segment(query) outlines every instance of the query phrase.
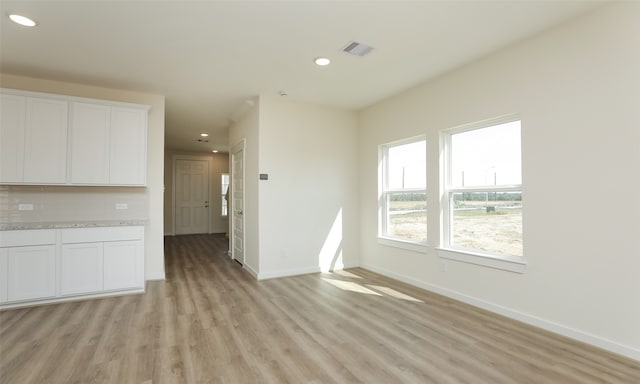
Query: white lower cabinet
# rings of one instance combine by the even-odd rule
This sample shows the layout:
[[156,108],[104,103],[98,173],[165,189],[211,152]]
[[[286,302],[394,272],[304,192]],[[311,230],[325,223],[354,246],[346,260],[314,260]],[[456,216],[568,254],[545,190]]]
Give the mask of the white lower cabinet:
[[7,302],[7,264],[8,248],[0,248],[0,305]]
[[28,300],[52,298],[56,296],[55,277],[56,279],[55,262],[55,245],[40,245],[38,246],[29,246],[9,248],[7,252],[7,302],[23,301]]
[[98,292],[103,290],[103,243],[87,243],[85,244],[64,244],[62,247],[62,253],[60,259],[60,294],[63,296]]
[[139,226],[108,227],[44,230],[0,231],[0,307],[12,307],[65,300],[84,295],[98,296],[112,294],[116,292],[144,292],[144,227]]
[[144,267],[143,258],[141,254],[142,245],[141,241],[115,241],[113,242],[104,242],[104,290],[115,290],[133,288],[144,288]]

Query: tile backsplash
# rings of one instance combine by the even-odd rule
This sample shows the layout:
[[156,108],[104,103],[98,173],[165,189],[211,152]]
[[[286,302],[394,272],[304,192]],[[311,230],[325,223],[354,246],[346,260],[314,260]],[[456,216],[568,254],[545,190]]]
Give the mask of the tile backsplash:
[[148,192],[146,187],[84,187],[74,186],[22,186],[0,185],[0,224],[66,222],[85,221],[130,220],[148,220]]

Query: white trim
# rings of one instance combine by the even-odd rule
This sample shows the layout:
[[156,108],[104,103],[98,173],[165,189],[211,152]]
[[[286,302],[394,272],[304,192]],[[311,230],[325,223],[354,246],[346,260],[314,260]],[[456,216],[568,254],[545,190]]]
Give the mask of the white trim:
[[492,126],[504,124],[520,120],[522,120],[520,113],[513,113],[511,114],[505,115],[495,118],[489,118],[484,120],[468,123],[445,129],[441,132],[450,135],[470,131],[482,128],[487,128]]
[[631,358],[631,359],[640,360],[640,349],[629,346],[560,324],[502,306],[470,296],[407,276],[386,270],[366,263],[361,263],[361,268],[369,270],[374,272],[400,281],[471,305],[480,308],[505,316],[560,335],[604,349],[611,352]]
[[166,280],[166,277],[164,271],[162,272],[148,274],[145,276],[145,280],[148,281]]
[[[453,206],[452,202],[454,193],[475,192],[520,192],[522,197],[522,184],[513,185],[475,186],[452,186],[452,135],[492,127],[513,122],[520,122],[520,133],[522,129],[522,119],[520,114],[511,114],[462,125],[440,131],[439,143],[441,156],[440,161],[440,208],[440,247],[438,253],[440,257],[519,273],[524,273],[526,262],[523,256],[488,254],[476,249],[470,250],[459,250],[451,242],[453,235]],[[522,146],[522,138],[519,145]]]
[[262,280],[285,277],[289,277],[308,274],[329,272],[337,270],[342,270],[346,269],[359,267],[358,263],[353,264],[346,264],[334,267],[328,271],[323,271],[320,266],[309,266],[311,267],[293,269],[263,273],[257,273],[257,280]]
[[[379,238],[388,239],[393,239],[387,235],[388,231],[387,225],[389,220],[388,205],[388,194],[396,192],[425,192],[425,198],[428,192],[426,183],[427,179],[427,175],[425,174],[425,188],[417,188],[393,189],[389,188],[389,176],[388,161],[390,148],[424,141],[425,149],[425,172],[428,166],[427,140],[425,134],[415,136],[378,145],[378,225],[377,232]],[[395,246],[391,244],[384,244],[386,245]]]
[[252,267],[247,264],[243,264],[242,267],[242,268],[246,270],[257,280],[258,280],[258,272],[255,271]]
[[392,247],[404,249],[410,251],[426,254],[430,248],[425,244],[415,242],[406,241],[399,239],[387,237],[379,236],[377,238],[377,242],[382,245]]
[[257,279],[262,280],[275,278],[295,276],[300,275],[316,273],[322,272],[319,266],[314,266],[312,267],[302,268],[286,270],[269,272],[263,273],[264,272],[258,273]]
[[458,261],[488,267],[518,273],[524,273],[527,265],[527,263],[524,257],[516,256],[494,256],[486,254],[451,249],[437,248],[437,253],[440,258],[445,259]]
[[124,296],[136,294],[145,294],[145,289],[143,288],[129,290],[109,291],[104,293],[90,294],[86,295],[84,294],[80,294],[72,296],[62,297],[57,297],[48,299],[27,301],[5,304],[0,305],[0,311],[11,309],[30,307],[33,307],[50,304],[55,304],[67,302],[83,301],[93,299],[112,297],[117,296]]
[[[242,260],[238,260],[243,266],[246,265],[246,224],[245,214],[246,180],[246,158],[245,154],[246,148],[246,138],[242,138],[239,142],[232,146],[230,153],[229,176],[230,199],[227,203],[228,218],[231,230],[229,234],[229,254],[232,259],[237,260],[233,252],[235,248],[235,216],[236,216],[232,210],[236,208],[233,205],[233,196],[234,192],[233,188],[234,170],[234,159],[238,152],[242,151],[242,181],[243,191],[241,212],[243,212],[242,217],[243,245]],[[255,274],[257,279],[258,274],[255,270],[251,269]]]

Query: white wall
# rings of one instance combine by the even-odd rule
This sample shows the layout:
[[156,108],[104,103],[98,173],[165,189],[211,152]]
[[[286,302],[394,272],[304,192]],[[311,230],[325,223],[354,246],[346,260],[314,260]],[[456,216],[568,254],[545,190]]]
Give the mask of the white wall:
[[0,87],[59,94],[150,105],[151,109],[149,114],[147,148],[147,183],[148,219],[145,229],[145,275],[147,279],[164,279],[163,207],[164,115],[164,95],[149,94],[70,83],[24,77],[7,74],[1,74],[0,79]]
[[221,173],[229,173],[229,158],[228,154],[218,153],[208,153],[176,151],[169,150],[165,152],[164,165],[165,163],[164,178],[165,189],[164,204],[165,215],[164,218],[164,233],[167,235],[174,235],[174,215],[173,186],[175,170],[174,169],[174,159],[203,160],[208,162],[209,172],[209,233],[226,233],[228,230],[228,218],[221,215],[222,200],[221,199]]
[[[259,233],[258,228],[259,218],[258,189],[259,137],[258,133],[259,125],[259,117],[261,106],[257,105],[250,109],[242,119],[231,126],[229,132],[230,135],[229,140],[231,150],[245,139],[244,162],[245,181],[244,192],[244,217],[245,221],[244,234],[244,244],[245,260],[244,267],[257,277],[259,269]],[[232,168],[231,159],[231,153],[230,158],[229,167]]]
[[259,224],[260,258],[259,278],[264,278],[313,272],[358,265],[358,195],[357,116],[355,112],[291,101],[278,97],[260,97],[259,150],[259,172],[268,174],[270,179],[259,181]]
[[[360,197],[361,255],[363,266],[612,350],[640,359],[640,206],[634,196],[639,189],[640,131],[638,125],[640,88],[640,2],[611,5],[398,95],[364,110],[361,115]],[[449,260],[449,272],[440,272],[434,248],[440,235],[437,203],[439,198],[438,134],[441,129],[519,112],[522,119],[524,204],[524,254],[529,264],[523,275]],[[376,240],[377,206],[377,148],[380,144],[426,132],[428,142],[429,228],[430,252],[422,254],[379,245]]]

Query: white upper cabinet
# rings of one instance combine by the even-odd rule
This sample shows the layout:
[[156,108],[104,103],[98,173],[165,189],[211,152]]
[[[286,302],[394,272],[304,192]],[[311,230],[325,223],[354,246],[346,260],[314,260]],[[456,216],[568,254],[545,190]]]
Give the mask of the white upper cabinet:
[[0,183],[16,184],[96,185],[146,186],[147,133],[148,106],[66,96],[45,94],[14,90],[2,89],[0,95]]
[[110,131],[110,118],[111,108],[103,105],[73,102],[71,106],[71,184],[109,184],[109,153]]
[[0,182],[15,183],[22,182],[24,179],[23,175],[24,157],[24,134],[25,128],[26,98],[22,96],[0,94]]
[[146,151],[147,129],[147,109],[123,107],[81,102],[72,102],[71,107],[72,120],[71,125],[72,148],[71,155],[71,184],[108,185],[135,185],[142,186],[146,184]]
[[66,182],[67,149],[68,102],[64,100],[32,97],[10,94],[1,94],[0,149],[0,182],[7,183],[26,183],[59,184]]
[[67,154],[68,101],[62,100],[27,97],[26,102],[24,170],[24,183],[62,184],[66,182]]
[[146,185],[147,133],[147,122],[148,110],[144,109],[139,109],[119,107],[112,107],[111,113],[110,158],[110,167],[109,178],[110,184],[123,185]]

